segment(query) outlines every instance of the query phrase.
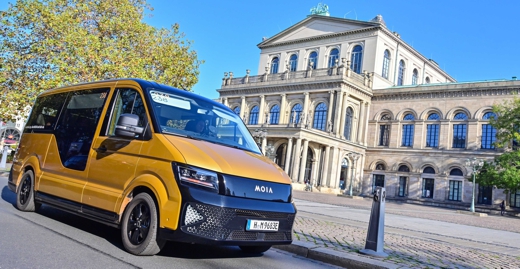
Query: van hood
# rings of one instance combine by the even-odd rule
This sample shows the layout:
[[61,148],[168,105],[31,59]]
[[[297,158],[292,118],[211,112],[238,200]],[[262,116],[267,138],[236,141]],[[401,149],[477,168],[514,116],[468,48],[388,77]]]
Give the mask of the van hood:
[[243,150],[224,146],[205,141],[186,138],[177,136],[165,135],[165,138],[181,152],[187,164],[214,171],[235,176],[260,180],[276,183],[287,184],[291,184],[291,180],[284,171],[267,157]]

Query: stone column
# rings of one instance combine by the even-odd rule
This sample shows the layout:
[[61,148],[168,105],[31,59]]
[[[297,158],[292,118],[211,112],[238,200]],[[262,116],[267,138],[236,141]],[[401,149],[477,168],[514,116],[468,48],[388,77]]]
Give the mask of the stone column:
[[258,119],[258,124],[262,125],[263,124],[265,123],[265,95],[260,95],[260,103]]
[[309,103],[309,94],[310,93],[306,92],[304,94],[304,101],[303,114],[304,112],[307,116],[308,117]]
[[302,138],[297,138],[295,147],[295,151],[293,155],[293,162],[291,170],[291,178],[294,180],[292,181],[296,181],[298,180],[298,176],[300,161],[301,155],[300,157],[301,143]]
[[325,154],[323,162],[322,179],[321,181],[323,186],[330,186],[329,167],[330,167],[329,160],[330,150],[330,146],[326,146],[324,155]]
[[293,138],[289,137],[288,140],[287,151],[286,149],[285,164],[284,170],[288,175],[289,173],[291,162],[291,158],[292,146],[293,148],[292,142]]
[[300,165],[300,171],[299,175],[298,182],[303,182],[304,177],[305,173],[306,163],[307,160],[308,146],[309,141],[306,139],[305,141],[304,139],[303,152]]
[[452,130],[453,128],[449,121],[450,120],[442,120],[439,122],[435,122],[440,124],[439,128],[440,126],[439,135],[439,148],[442,149],[447,149],[451,148],[452,144],[451,144],[453,136],[452,134]]
[[366,115],[365,112],[365,105],[364,107],[365,102],[364,101],[360,101],[359,110],[358,114],[359,114],[358,118],[358,122],[357,127],[358,125],[356,140],[359,144],[363,144],[362,138],[363,128],[365,124],[364,123]]
[[339,185],[339,181],[337,171],[338,164],[338,160],[339,150],[337,147],[333,147],[332,150],[332,158],[329,165],[330,177],[329,187],[332,188],[337,188]]
[[368,145],[367,141],[368,129],[368,125],[370,118],[369,119],[370,106],[370,102],[366,102],[365,105],[365,120],[363,130],[363,135],[362,137],[363,145],[367,146]]
[[228,107],[229,107],[228,100],[228,98],[223,98],[223,104]]
[[335,108],[335,117],[333,125],[333,131],[338,137],[339,128],[340,130],[341,118],[341,109],[343,105],[343,95],[345,94],[341,90],[337,92],[337,98],[336,96],[337,104]]
[[481,140],[477,139],[480,137],[476,134],[481,134],[482,130],[478,130],[478,121],[473,119],[466,123],[467,124],[467,128],[466,139],[467,140],[466,144],[466,148],[471,150],[475,150],[480,149],[481,145]]
[[[344,138],[345,118],[346,118],[346,109],[348,102],[347,102],[349,95],[350,94],[345,94],[343,97],[343,98],[340,115],[339,120],[340,120],[339,129],[337,135],[337,137],[342,138]],[[352,115],[351,130],[351,141],[353,141],[352,139],[353,133],[354,115]]]
[[[332,91],[329,91],[329,103],[327,117],[326,128],[328,128],[328,124],[331,120],[333,111],[334,108],[332,107],[334,103],[334,95],[335,91],[334,90],[330,90]],[[326,129],[327,132],[330,132],[328,131],[330,130]]]
[[279,115],[279,124],[286,124],[285,112],[286,108],[286,94],[281,94],[280,114]]
[[244,96],[242,96],[241,99],[240,116],[241,119],[244,119],[244,115],[246,111],[245,112],[246,108],[246,97]]

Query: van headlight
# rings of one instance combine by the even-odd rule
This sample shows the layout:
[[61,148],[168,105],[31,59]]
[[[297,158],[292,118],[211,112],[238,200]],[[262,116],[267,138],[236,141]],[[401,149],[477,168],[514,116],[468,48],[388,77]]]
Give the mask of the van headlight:
[[186,183],[190,185],[194,185],[203,187],[215,192],[218,192],[218,180],[217,173],[199,168],[183,166],[177,166],[179,178],[182,183]]

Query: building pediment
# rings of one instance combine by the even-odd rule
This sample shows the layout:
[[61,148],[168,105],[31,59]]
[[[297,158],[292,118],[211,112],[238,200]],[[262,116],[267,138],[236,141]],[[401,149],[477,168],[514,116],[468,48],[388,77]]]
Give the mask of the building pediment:
[[373,28],[380,25],[380,23],[372,22],[365,22],[347,19],[330,17],[317,15],[312,15],[289,28],[272,37],[265,40],[257,46],[260,48],[268,47],[299,41],[303,41],[309,39],[314,39],[321,36],[324,37],[331,35],[348,32],[353,32],[365,29]]

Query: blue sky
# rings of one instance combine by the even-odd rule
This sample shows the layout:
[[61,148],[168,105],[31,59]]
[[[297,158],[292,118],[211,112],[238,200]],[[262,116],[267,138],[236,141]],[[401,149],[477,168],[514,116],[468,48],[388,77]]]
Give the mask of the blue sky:
[[[206,61],[200,68],[199,83],[192,89],[197,93],[210,98],[217,98],[224,72],[233,71],[236,77],[245,76],[245,69],[250,69],[252,74],[257,74],[257,70],[260,50],[255,46],[262,41],[262,37],[270,37],[300,21],[310,14],[310,9],[321,3],[328,5],[331,16],[368,21],[381,13],[389,30],[398,32],[403,40],[412,46],[426,57],[434,59],[441,67],[459,82],[501,79],[509,79],[513,76],[520,76],[519,29],[520,0],[413,0],[360,0],[356,1],[336,0],[323,1],[317,0],[297,0],[231,1],[195,0],[186,1],[170,0],[148,0],[154,9],[151,17],[146,19],[147,23],[157,27],[166,27],[179,22],[181,31],[185,33],[187,39],[193,41],[192,49],[197,51],[199,59]],[[0,9],[5,10],[8,3],[14,0],[0,0]]]

